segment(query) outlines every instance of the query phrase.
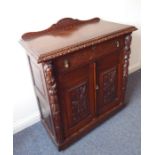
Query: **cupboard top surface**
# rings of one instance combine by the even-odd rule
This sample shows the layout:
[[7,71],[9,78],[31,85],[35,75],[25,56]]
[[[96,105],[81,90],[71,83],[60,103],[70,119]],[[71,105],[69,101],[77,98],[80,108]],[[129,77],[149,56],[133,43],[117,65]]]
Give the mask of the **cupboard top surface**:
[[51,26],[51,27],[42,31],[27,33],[25,33],[22,37],[21,43],[27,50],[28,54],[32,55],[39,63],[62,55],[76,51],[85,47],[90,46],[97,43],[102,42],[121,35],[129,33],[136,30],[137,29],[133,26],[120,24],[106,21],[102,20],[98,18],[94,18],[89,20],[80,20],[68,18],[64,18]]

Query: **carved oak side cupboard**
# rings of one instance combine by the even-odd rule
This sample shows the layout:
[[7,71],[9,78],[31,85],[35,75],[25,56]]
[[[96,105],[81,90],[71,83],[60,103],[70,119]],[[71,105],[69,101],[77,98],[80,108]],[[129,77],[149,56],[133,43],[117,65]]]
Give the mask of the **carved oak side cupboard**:
[[36,32],[25,33],[22,37],[21,43],[26,49],[33,80],[34,87],[40,111],[42,121],[49,134],[59,149],[60,150],[65,148],[102,122],[112,114],[124,106],[124,100],[127,81],[131,38],[131,33],[137,29],[133,26],[125,25],[104,21],[98,18],[94,18],[89,20],[80,20],[68,18],[65,18],[60,20],[47,29]]

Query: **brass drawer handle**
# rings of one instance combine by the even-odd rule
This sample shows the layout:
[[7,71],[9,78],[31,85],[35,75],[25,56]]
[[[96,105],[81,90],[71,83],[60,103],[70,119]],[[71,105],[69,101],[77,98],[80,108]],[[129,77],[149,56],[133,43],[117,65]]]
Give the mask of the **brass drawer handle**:
[[69,68],[69,62],[66,58],[66,60],[64,60],[64,66],[65,68]]
[[116,47],[119,47],[120,45],[119,41],[116,41]]

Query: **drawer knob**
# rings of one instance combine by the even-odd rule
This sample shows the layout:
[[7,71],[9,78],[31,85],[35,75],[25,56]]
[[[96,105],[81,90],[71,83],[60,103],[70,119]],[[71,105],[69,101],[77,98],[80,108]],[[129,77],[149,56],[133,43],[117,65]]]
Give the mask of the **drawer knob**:
[[119,41],[116,41],[116,47],[119,47],[120,45]]
[[64,60],[64,66],[65,68],[69,68],[69,61],[68,60]]

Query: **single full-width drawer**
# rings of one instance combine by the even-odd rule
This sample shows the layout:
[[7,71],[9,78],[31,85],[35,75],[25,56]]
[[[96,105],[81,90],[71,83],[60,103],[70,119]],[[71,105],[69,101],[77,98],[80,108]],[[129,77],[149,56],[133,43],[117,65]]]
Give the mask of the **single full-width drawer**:
[[88,63],[94,61],[98,58],[104,55],[109,54],[112,52],[117,51],[117,50],[120,51],[124,45],[124,37],[120,37],[118,38],[112,39],[107,42],[99,43],[95,45],[93,45],[89,47],[87,47],[71,54],[60,57],[54,60],[54,64],[56,67],[58,72],[62,72],[71,71],[73,69]]

